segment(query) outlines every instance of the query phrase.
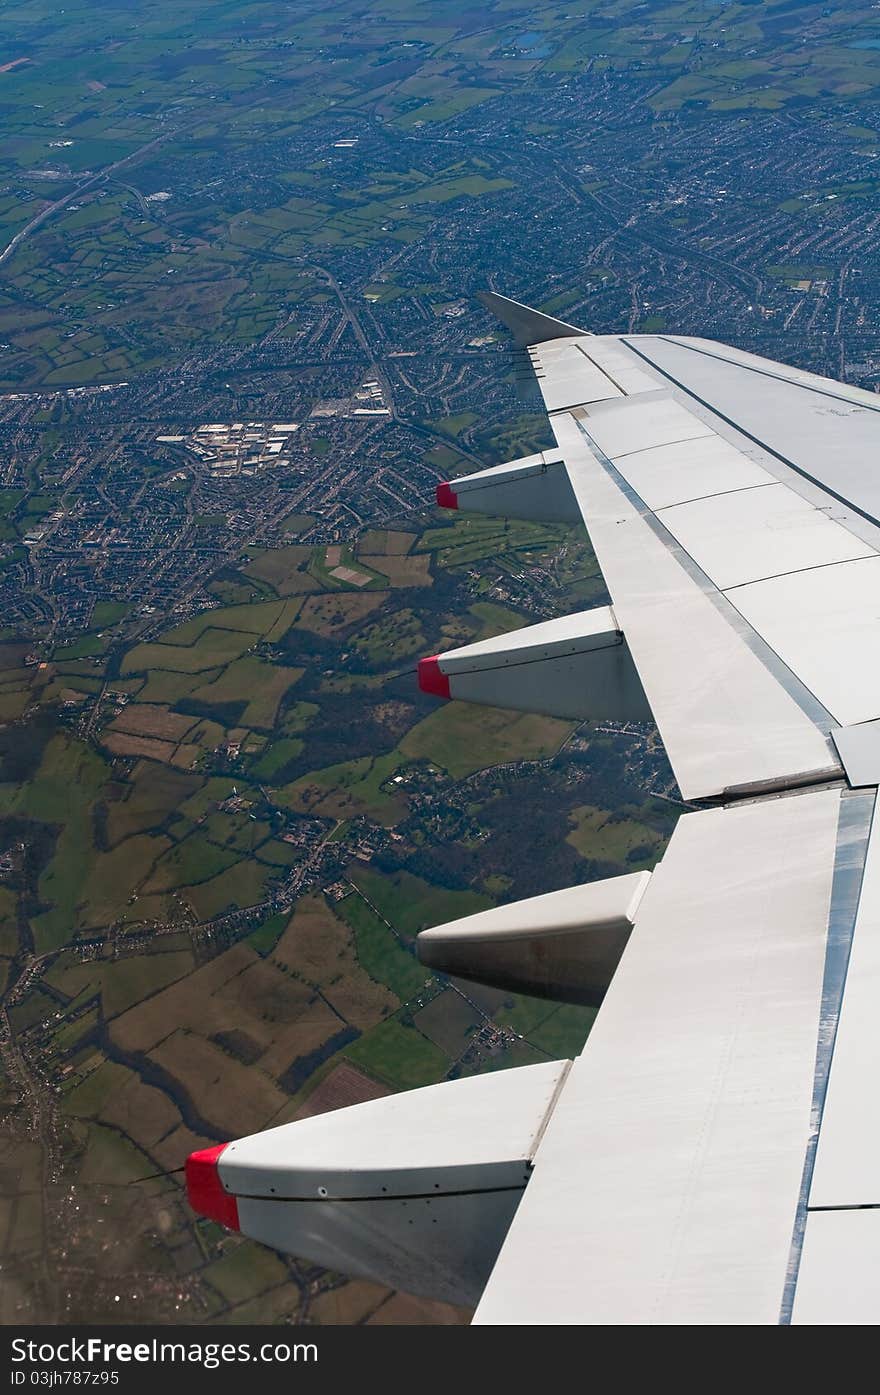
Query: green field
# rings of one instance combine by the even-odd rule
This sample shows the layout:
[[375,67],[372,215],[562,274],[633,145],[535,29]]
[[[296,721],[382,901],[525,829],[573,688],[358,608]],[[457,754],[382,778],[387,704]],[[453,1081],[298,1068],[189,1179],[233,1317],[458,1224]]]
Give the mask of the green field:
[[296,617],[301,605],[296,601],[279,601],[220,608],[208,611],[166,632],[163,637],[163,643],[191,646],[200,642],[207,629],[217,629],[242,632],[256,636],[268,636],[274,633],[283,634]]
[[47,746],[40,768],[31,782],[22,786],[0,786],[0,813],[21,814],[58,828],[54,854],[39,879],[38,888],[41,900],[48,908],[32,918],[32,926],[36,942],[42,950],[55,948],[66,942],[77,919],[77,911],[89,880],[95,853],[91,832],[91,804],[106,774],[105,764],[95,753],[77,741],[59,735]]
[[629,818],[615,818],[606,811],[588,806],[583,806],[572,811],[571,818],[575,825],[567,840],[584,856],[593,859],[620,863],[625,861],[636,870],[653,866],[664,843],[657,830]]
[[301,753],[305,744],[303,740],[293,737],[286,737],[272,743],[270,749],[258,760],[251,766],[251,774],[255,778],[272,782],[273,777]]
[[213,707],[241,706],[239,719],[242,726],[272,731],[280,702],[288,691],[302,677],[303,669],[271,665],[255,656],[248,656],[228,665],[212,683],[192,689],[191,701]]
[[410,1089],[434,1083],[443,1078],[448,1065],[448,1059],[443,1052],[414,1029],[404,1026],[394,1018],[378,1025],[352,1045],[346,1048],[345,1056],[373,1076],[397,1089]]
[[150,893],[207,881],[237,861],[235,853],[219,847],[202,835],[196,831],[160,859],[153,875],[144,886],[145,892]]
[[554,755],[573,729],[573,724],[549,718],[474,707],[468,704],[448,704],[436,710],[409,732],[400,745],[401,753],[410,760],[430,760],[459,778],[481,769],[513,760],[539,760]]
[[245,860],[236,862],[218,875],[187,887],[187,897],[200,920],[206,920],[238,908],[244,908],[257,903],[266,895],[270,882],[278,876],[278,868],[263,866],[255,860]]
[[138,645],[126,655],[122,667],[123,674],[149,672],[156,669],[188,674],[203,672],[227,663],[253,645],[255,637],[245,632],[206,628],[195,643],[188,645],[159,643]]
[[428,974],[412,955],[403,948],[394,933],[359,895],[355,894],[348,897],[339,904],[339,913],[354,930],[358,958],[365,971],[375,980],[386,985],[403,1002],[422,990]]
[[384,876],[359,868],[354,874],[354,880],[365,896],[402,935],[414,936],[423,928],[474,913],[488,907],[491,903],[485,896],[469,891],[452,891],[432,885],[406,872]]
[[218,1291],[229,1303],[236,1303],[275,1286],[286,1278],[287,1270],[282,1260],[270,1250],[258,1245],[243,1245],[236,1248],[206,1268],[204,1272],[205,1281]]
[[276,792],[276,797],[280,803],[305,812],[315,811],[326,817],[341,818],[363,815],[374,818],[379,822],[393,824],[399,817],[403,807],[400,798],[383,788],[400,763],[395,752],[388,756],[373,758],[367,756],[306,774]]

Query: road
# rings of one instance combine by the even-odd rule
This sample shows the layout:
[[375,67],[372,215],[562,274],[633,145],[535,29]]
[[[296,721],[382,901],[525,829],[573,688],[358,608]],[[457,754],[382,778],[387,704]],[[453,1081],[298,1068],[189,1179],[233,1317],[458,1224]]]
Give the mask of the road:
[[411,420],[401,415],[396,405],[390,381],[374,351],[359,319],[335,277],[325,267],[314,265],[310,268],[321,275],[329,289],[333,290],[362,350],[367,358],[370,372],[381,384],[384,400],[390,411],[393,420],[403,428],[425,437],[434,442],[448,446],[453,443],[457,454],[468,460],[478,469],[485,468],[485,461],[471,451],[458,440],[452,443],[449,437],[422,424]]
[[10,241],[0,253],[0,265],[7,261],[26,238],[55,214],[91,188],[109,179],[114,173],[144,156],[170,137],[172,132],[164,133],[128,155],[90,176],[65,195],[48,205],[13,236]]

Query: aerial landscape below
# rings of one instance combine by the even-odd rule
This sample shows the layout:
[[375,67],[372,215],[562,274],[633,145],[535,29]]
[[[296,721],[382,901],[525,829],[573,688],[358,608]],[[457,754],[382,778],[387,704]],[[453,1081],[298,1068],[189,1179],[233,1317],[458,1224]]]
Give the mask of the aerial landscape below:
[[436,701],[416,683],[417,660],[609,600],[583,528],[438,511],[435,484],[554,445],[527,358],[475,297],[488,287],[597,333],[669,333],[715,339],[874,391],[879,386],[880,18],[875,7],[768,0],[588,0],[577,11],[519,0],[388,0],[281,6],[232,0],[100,5],[23,0],[3,21],[0,210],[0,1010],[0,1323],[465,1324],[469,1306],[421,1299],[273,1252],[192,1213],[183,1188],[183,1160],[195,1149],[406,1089],[578,1055],[596,1010],[474,985],[425,968],[414,951],[417,932],[505,902],[654,867],[685,804],[652,721],[579,721]]

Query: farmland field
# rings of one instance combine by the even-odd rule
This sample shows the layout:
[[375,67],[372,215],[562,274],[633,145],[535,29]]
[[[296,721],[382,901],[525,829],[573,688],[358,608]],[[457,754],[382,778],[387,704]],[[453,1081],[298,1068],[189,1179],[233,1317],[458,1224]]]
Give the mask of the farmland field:
[[[512,628],[527,619],[514,603],[466,593],[467,566],[499,549],[562,550],[571,571],[572,540],[564,529],[503,529],[426,519],[427,525],[368,533],[353,553],[386,581],[378,590],[321,589],[326,550],[297,544],[243,557],[224,584],[242,600],[208,607],[126,644],[127,611],[101,615],[119,677],[45,671],[36,687],[19,651],[9,650],[10,681],[44,697],[24,780],[0,780],[0,823],[34,830],[39,854],[19,896],[0,884],[0,970],[16,961],[22,915],[37,951],[48,955],[44,989],[15,1010],[22,1030],[39,1031],[64,1083],[60,1102],[80,1187],[106,1186],[120,1216],[135,1178],[175,1168],[192,1148],[341,1104],[484,1069],[497,1069],[577,1051],[589,1027],[589,1014],[503,995],[467,1000],[421,966],[412,950],[418,929],[485,908],[498,896],[529,893],[533,873],[509,854],[519,821],[509,768],[552,770],[574,724],[432,701],[419,694],[412,669],[427,648]],[[264,1293],[283,1306],[291,1278],[285,1264],[242,1245],[219,1249],[201,1235],[194,1250],[173,1177],[144,1185],[144,1225],[164,1207],[208,1312],[241,1312]],[[666,826],[654,813],[619,823],[595,788],[588,800],[572,792],[553,816],[559,834],[548,864],[552,878],[656,855]],[[58,714],[58,683],[81,683],[71,714],[93,703],[92,738]],[[294,577],[308,580],[308,594],[286,598]],[[270,594],[245,596],[254,572]],[[101,947],[84,961],[81,946],[96,936]],[[56,669],[94,661],[61,656]]]

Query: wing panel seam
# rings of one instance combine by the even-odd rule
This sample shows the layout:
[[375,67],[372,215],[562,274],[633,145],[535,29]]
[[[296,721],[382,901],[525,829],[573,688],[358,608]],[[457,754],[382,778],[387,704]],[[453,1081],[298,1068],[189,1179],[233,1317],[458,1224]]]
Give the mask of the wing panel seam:
[[[628,347],[654,369],[688,396],[753,443],[840,504],[874,526],[880,522],[875,516],[787,457],[724,413],[657,364],[646,354],[626,340]],[[833,394],[825,393],[829,398],[857,406],[848,399],[838,398]],[[800,386],[789,379],[776,379],[789,385]],[[726,363],[732,362],[710,354],[705,355]],[[835,520],[845,527],[846,520]],[[880,410],[866,405],[865,410]],[[809,391],[821,392],[823,390],[810,388]],[[672,344],[676,341],[663,340]],[[765,374],[771,378],[776,375]]]
[[575,348],[601,373],[602,373],[624,398],[627,398],[633,394],[627,393],[620,383],[618,383],[608,370],[601,365],[579,344],[575,344]]
[[696,436],[692,436],[666,441],[655,442],[648,446],[639,447],[633,450],[618,452],[614,459],[627,459],[653,449],[689,444],[691,441],[718,438],[718,433],[713,431],[711,427],[702,422],[699,423],[706,426],[706,431]]
[[[748,647],[814,725],[827,737],[831,729],[839,725],[835,718],[785,661],[749,623],[726,594],[711,579],[672,534],[665,523],[645,503],[592,438],[582,421],[575,419],[577,426],[588,445],[594,458],[647,525]],[[833,768],[840,769],[839,762],[835,759]],[[589,533],[588,519],[583,521]]]
[[[771,372],[766,368],[729,358],[721,354],[713,353],[708,349],[664,335],[657,335],[662,342],[744,370],[760,376],[814,393],[856,408],[877,413],[880,409],[871,403],[857,401],[812,384],[805,383],[778,373]],[[635,352],[640,352],[626,339],[627,346]],[[661,372],[665,371],[657,365],[651,364]]]

